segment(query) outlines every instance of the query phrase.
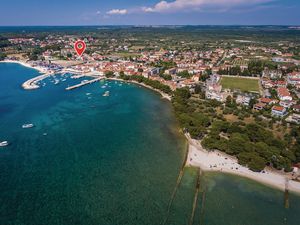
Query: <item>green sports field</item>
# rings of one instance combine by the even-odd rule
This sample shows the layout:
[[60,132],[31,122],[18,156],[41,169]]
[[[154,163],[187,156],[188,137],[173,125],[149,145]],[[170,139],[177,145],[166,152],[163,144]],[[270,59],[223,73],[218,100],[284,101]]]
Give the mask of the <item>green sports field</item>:
[[227,89],[236,90],[238,89],[242,91],[243,92],[259,92],[259,81],[255,79],[244,78],[234,77],[225,77],[225,76],[221,78],[221,84],[223,88],[223,89]]

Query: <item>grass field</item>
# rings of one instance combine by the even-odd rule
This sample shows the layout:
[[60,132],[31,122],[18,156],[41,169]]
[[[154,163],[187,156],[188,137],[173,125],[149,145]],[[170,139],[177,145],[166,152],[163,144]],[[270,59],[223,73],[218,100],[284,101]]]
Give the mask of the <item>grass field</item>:
[[255,79],[251,79],[234,77],[222,77],[221,82],[223,89],[229,89],[234,90],[238,89],[242,91],[243,92],[259,92],[259,81]]

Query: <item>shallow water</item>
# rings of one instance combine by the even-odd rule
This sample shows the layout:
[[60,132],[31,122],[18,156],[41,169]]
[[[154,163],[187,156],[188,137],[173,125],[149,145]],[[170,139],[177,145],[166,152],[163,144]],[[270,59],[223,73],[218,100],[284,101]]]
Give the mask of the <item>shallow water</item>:
[[[7,140],[12,144],[8,147],[1,149],[0,158],[1,183],[0,188],[0,224],[159,224],[163,217],[184,156],[184,139],[178,136],[169,103],[161,100],[156,93],[131,85],[107,82],[107,88],[101,88],[104,83],[97,83],[69,92],[63,90],[68,84],[81,82],[78,80],[71,80],[55,85],[48,81],[46,87],[32,91],[25,91],[21,89],[22,82],[29,78],[37,75],[36,71],[13,64],[0,64],[1,103],[0,128],[0,140]],[[21,129],[23,123],[32,123],[37,126],[32,129]],[[111,91],[110,97],[101,96],[107,90]]]

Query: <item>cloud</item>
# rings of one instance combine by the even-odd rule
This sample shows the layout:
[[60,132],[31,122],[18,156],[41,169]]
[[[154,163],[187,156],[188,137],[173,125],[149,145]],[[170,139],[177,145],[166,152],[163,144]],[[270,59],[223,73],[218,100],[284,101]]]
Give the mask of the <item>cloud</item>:
[[109,15],[125,15],[129,12],[128,11],[127,9],[113,9],[109,11],[106,13]]
[[275,0],[174,0],[170,2],[165,1],[161,1],[155,5],[151,7],[142,7],[142,11],[148,13],[155,12],[162,13],[169,12],[188,11],[201,10],[210,9],[214,9],[218,10],[223,9],[228,9],[236,7],[240,7],[253,6],[260,5],[266,3],[272,2]]

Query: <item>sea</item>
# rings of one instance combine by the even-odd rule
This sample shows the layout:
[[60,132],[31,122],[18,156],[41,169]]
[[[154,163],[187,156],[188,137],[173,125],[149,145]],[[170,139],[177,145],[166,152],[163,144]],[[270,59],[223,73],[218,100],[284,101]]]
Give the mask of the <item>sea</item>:
[[[21,86],[23,82],[40,74],[35,70],[11,63],[0,63],[0,142],[6,140],[11,144],[0,149],[0,225],[158,225],[162,224],[179,225],[187,224],[218,225],[300,225],[300,197],[292,192],[289,196],[289,208],[285,207],[284,193],[244,178],[216,173],[205,173],[198,179],[198,168],[185,168],[182,179],[178,179],[185,157],[187,144],[177,125],[170,102],[161,98],[157,93],[137,85],[114,81],[101,81],[67,92],[66,87],[79,83],[84,79],[71,79],[72,74],[58,74],[41,82],[41,89],[26,91]],[[23,129],[22,124],[34,124],[33,128]],[[109,90],[109,96],[102,96]],[[197,186],[200,182],[200,187],[197,193]]]

